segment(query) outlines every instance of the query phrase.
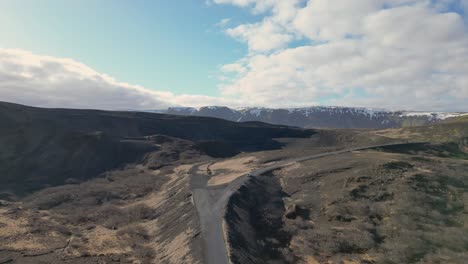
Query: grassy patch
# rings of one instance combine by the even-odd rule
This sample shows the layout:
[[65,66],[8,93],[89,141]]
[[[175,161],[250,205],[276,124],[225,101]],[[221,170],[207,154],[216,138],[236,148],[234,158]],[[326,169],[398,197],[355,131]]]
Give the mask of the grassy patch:
[[[431,177],[431,176],[420,174],[418,174],[410,179],[410,186],[416,191],[421,191],[426,194],[424,197],[425,203],[431,210],[435,210],[443,216],[453,215],[462,212],[464,209],[463,194],[464,189],[466,191],[468,186],[458,179],[452,177],[444,176]],[[442,219],[442,222],[452,223],[452,219]]]
[[413,168],[413,165],[409,164],[410,163],[399,161],[395,161],[397,162],[390,162],[383,165],[383,168],[387,170],[407,170]]
[[[401,144],[392,146],[380,147],[376,149],[378,150],[386,152],[408,154],[415,155],[426,155],[447,158],[464,159],[468,160],[468,153],[463,152],[459,144],[455,142],[449,142],[445,143],[438,144],[422,143],[415,143]],[[417,158],[421,160],[421,157],[416,157],[412,159]]]

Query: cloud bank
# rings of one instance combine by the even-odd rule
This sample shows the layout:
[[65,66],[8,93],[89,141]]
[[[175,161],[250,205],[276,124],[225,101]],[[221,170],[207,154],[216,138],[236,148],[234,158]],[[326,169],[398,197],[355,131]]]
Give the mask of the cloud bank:
[[235,100],[230,100],[200,95],[176,95],[172,93],[148,89],[140,86],[120,82],[109,76],[98,72],[79,62],[69,59],[38,55],[22,50],[0,49],[0,100],[35,106],[48,107],[83,108],[118,110],[134,110],[162,109],[169,106],[190,105],[199,106],[207,104],[236,104]]
[[390,108],[445,110],[468,110],[468,35],[466,19],[463,14],[468,14],[468,0],[450,0],[430,1],[422,0],[310,0],[306,1],[294,0],[213,0],[217,4],[229,4],[248,9],[261,18],[259,22],[239,25],[226,29],[225,33],[248,46],[250,52],[238,61],[222,67],[224,71],[231,69],[235,76],[221,86],[224,96],[235,96],[244,100],[254,98],[259,104],[280,106],[309,105],[313,102],[337,105],[380,106]]
[[46,107],[117,109],[159,109],[172,106],[226,105],[231,106],[301,107],[319,104],[381,107],[393,109],[468,111],[468,0],[229,0],[211,0],[213,4],[231,5],[250,10],[254,16],[258,18],[257,22],[234,25],[230,19],[224,19],[218,23],[218,28],[235,41],[240,41],[248,47],[248,52],[238,60],[219,67],[220,95],[216,97],[200,95],[178,95],[121,82],[108,75],[98,72],[75,60],[38,55],[27,51],[0,49],[0,100]]

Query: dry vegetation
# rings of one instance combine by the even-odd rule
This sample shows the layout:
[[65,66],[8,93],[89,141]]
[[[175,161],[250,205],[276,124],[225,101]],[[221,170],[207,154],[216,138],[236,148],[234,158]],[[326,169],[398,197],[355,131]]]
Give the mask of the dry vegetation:
[[[286,159],[351,147],[406,141],[431,143],[404,145],[356,152],[299,163],[249,181],[230,199],[226,221],[233,263],[464,263],[468,249],[468,181],[468,125],[465,117],[438,125],[378,131],[360,130],[339,130],[303,131],[252,123],[239,124],[210,119],[161,116],[142,113],[117,113],[94,111],[66,111],[40,110],[0,104],[0,116],[6,125],[0,129],[0,141],[5,147],[0,150],[1,187],[0,192],[0,263],[203,263],[201,237],[197,214],[191,200],[189,181],[192,165],[204,162],[200,169],[211,176],[210,184],[224,184],[253,169]],[[262,150],[266,151],[243,153],[231,159],[215,160],[244,151]],[[167,133],[179,138],[152,134]],[[298,140],[287,136],[307,137]],[[283,145],[282,149],[268,150]]]
[[228,183],[241,176],[253,170],[254,168],[259,166],[258,159],[254,156],[240,156],[242,157],[233,158],[217,162],[211,163],[207,169],[212,176],[208,182],[209,185],[220,185]]
[[192,166],[176,164],[190,163],[205,158],[194,151],[189,142],[158,137],[149,139],[159,145],[160,150],[147,155],[141,164],[128,165],[123,169],[107,172],[99,178],[84,182],[43,189],[18,201],[3,201],[0,210],[0,261],[19,263],[91,263],[97,261],[108,263],[199,263],[201,259],[198,226],[195,210],[191,203],[188,171]]
[[468,160],[453,158],[442,158],[431,155],[424,156],[372,151],[362,151],[297,164],[250,182],[231,200],[229,219],[231,231],[230,242],[233,246],[233,259],[235,263],[337,263],[422,263],[464,263],[468,242],[467,213],[466,208],[468,185],[467,178]]
[[[392,135],[396,141],[403,139],[414,142],[437,140],[433,143],[412,143],[344,154],[293,164],[271,174],[252,179],[233,196],[229,204],[226,217],[231,251],[231,260],[235,263],[405,263],[465,263],[468,246],[468,181],[467,124],[451,123],[446,130],[439,126],[429,129],[423,127],[410,130],[363,131],[358,130],[341,133],[337,131],[323,131],[311,139],[308,143],[290,144],[288,148],[281,152],[270,153],[261,159],[265,161],[274,160],[278,157],[289,156],[288,152],[299,152],[300,148],[331,149],[357,145],[370,145],[372,141],[385,143],[393,140],[382,137]],[[375,138],[369,142],[365,142],[365,135],[371,133]]]

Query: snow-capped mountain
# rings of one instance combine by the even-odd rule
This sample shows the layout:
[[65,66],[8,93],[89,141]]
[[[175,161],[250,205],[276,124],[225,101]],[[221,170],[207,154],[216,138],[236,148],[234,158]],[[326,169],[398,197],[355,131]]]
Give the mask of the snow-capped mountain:
[[267,123],[310,128],[391,128],[412,126],[435,123],[445,119],[462,115],[468,115],[467,113],[427,112],[395,111],[391,111],[383,109],[372,108],[319,106],[299,108],[289,108],[279,109],[252,107],[250,108],[239,108],[235,109],[222,106],[208,106],[199,108],[189,107],[171,107],[166,110],[156,112],[179,115],[187,115],[213,117],[239,122],[254,121],[259,121]]

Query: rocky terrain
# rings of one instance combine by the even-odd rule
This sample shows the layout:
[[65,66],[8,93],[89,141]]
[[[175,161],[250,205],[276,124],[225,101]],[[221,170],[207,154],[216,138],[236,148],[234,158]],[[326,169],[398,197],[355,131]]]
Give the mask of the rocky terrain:
[[[204,117],[187,117],[158,114],[131,112],[111,112],[92,110],[47,109],[36,108],[0,102],[0,146],[0,191],[25,192],[49,186],[59,185],[68,182],[81,182],[97,176],[106,171],[119,168],[128,163],[139,162],[149,154],[161,150],[158,134],[186,140],[192,142],[192,149],[212,156],[231,156],[240,152],[279,148],[281,144],[272,139],[282,137],[306,137],[314,133],[313,131],[264,124],[255,122],[239,123]],[[155,162],[164,162],[164,159],[154,158]],[[179,159],[177,155],[171,154],[170,158]]]
[[[232,263],[465,263],[468,240],[467,215],[468,182],[467,121],[459,121],[427,127],[413,128],[408,130],[383,131],[397,138],[402,134],[407,141],[433,141],[433,143],[404,143],[399,145],[352,152],[303,162],[298,162],[250,180],[232,196],[226,214]],[[339,140],[334,143],[340,145]]]
[[312,107],[281,109],[261,108],[245,108],[235,109],[226,107],[214,106],[208,106],[199,108],[185,107],[173,107],[159,112],[177,115],[200,116],[214,117],[237,122],[254,121],[259,121],[267,123],[301,127],[306,128],[372,128],[377,129],[407,127],[437,123],[447,119],[462,115],[466,115],[466,113],[424,112],[398,111],[391,111],[382,109],[347,107]]
[[193,164],[235,155],[242,151],[254,151],[280,148],[283,144],[273,139],[280,137],[309,137],[314,131],[255,123],[236,123],[209,118],[172,116],[159,114],[35,108],[1,102],[0,107],[0,213],[0,263],[203,263],[201,238],[197,214],[191,199],[189,170]]
[[[427,126],[377,130],[361,129],[303,129],[252,122],[233,122],[213,118],[147,113],[35,108],[0,102],[0,247],[0,263],[206,263],[206,237],[201,228],[200,213],[194,203],[194,179],[211,194],[221,195],[228,202],[221,218],[228,257],[234,263],[464,263],[468,242],[467,216],[468,188],[468,119],[463,116],[447,119]],[[288,162],[305,156],[393,143],[397,145],[364,149],[304,161]],[[254,177],[248,173],[276,164],[287,164]],[[228,196],[221,190],[235,181],[242,182],[239,188],[228,189]]]

